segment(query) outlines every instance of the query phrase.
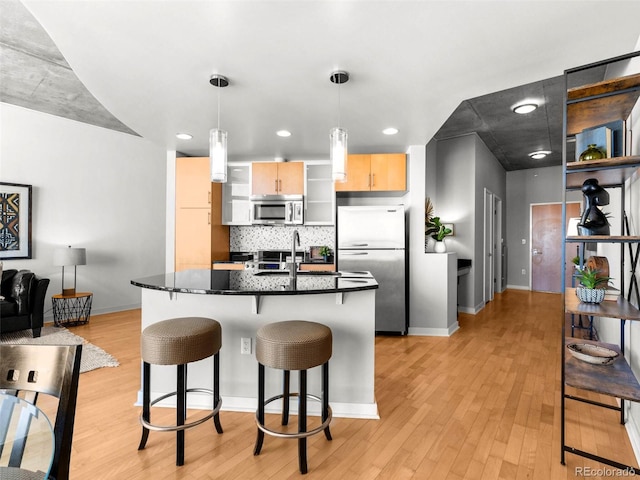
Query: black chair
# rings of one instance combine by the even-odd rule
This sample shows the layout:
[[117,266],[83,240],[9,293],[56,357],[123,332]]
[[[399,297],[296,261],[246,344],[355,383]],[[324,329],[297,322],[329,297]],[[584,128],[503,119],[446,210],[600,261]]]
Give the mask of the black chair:
[[58,398],[58,406],[54,423],[55,449],[50,478],[57,480],[68,480],[79,376],[82,345],[61,346],[57,345],[32,345],[0,344],[0,391],[17,395],[36,405],[39,394],[46,394]]

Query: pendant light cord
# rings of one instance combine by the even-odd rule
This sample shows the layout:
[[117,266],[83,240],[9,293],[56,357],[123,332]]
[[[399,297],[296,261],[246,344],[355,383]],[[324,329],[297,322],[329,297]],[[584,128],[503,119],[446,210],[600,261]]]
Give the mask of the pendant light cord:
[[218,87],[217,90],[217,125],[218,131],[220,128],[220,93],[221,87]]
[[341,83],[338,83],[338,128],[340,128],[341,124]]

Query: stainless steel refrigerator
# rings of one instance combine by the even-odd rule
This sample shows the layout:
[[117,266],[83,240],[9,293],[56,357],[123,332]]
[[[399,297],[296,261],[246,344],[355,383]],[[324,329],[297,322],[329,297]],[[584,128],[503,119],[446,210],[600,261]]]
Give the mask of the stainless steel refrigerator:
[[340,271],[347,272],[370,271],[378,282],[379,288],[376,293],[376,333],[406,334],[408,328],[406,274],[407,269],[405,252],[406,242],[404,205],[394,206],[339,206],[337,213],[337,266]]

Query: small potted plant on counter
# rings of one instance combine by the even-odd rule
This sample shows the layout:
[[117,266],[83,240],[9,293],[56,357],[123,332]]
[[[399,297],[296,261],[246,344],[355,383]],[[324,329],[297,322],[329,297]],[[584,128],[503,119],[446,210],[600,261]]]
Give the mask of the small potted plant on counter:
[[319,250],[319,254],[322,256],[324,261],[327,262],[329,257],[330,256],[332,252],[330,247],[326,246],[321,246]]
[[601,275],[599,270],[588,267],[581,269],[577,269],[575,277],[580,283],[580,285],[576,287],[576,294],[581,302],[590,303],[601,303],[605,297],[607,287],[611,278],[607,276]]

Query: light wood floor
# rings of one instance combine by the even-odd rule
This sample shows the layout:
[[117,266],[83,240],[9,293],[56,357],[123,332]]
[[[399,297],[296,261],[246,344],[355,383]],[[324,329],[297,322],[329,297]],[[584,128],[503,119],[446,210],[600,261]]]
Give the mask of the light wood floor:
[[[328,443],[321,434],[309,439],[309,478],[328,479],[538,479],[542,480],[578,478],[576,467],[610,468],[567,453],[567,466],[560,465],[560,367],[561,308],[559,295],[510,290],[498,296],[478,316],[460,315],[460,330],[449,338],[419,337],[378,337],[376,341],[376,393],[381,420],[334,418],[331,428],[334,440]],[[175,434],[151,432],[146,450],[136,451],[141,430],[138,421],[139,408],[133,405],[139,384],[139,310],[91,317],[89,324],[71,330],[116,356],[121,364],[119,368],[104,368],[81,375],[71,469],[73,479],[299,479],[296,443],[267,436],[261,455],[255,458],[252,453],[255,434],[253,414],[230,412],[220,414],[225,434],[218,435],[209,423],[186,432],[186,465],[175,467]],[[567,443],[627,463],[636,464],[624,427],[620,425],[615,411],[569,402]],[[590,478],[611,478],[616,473],[610,474]]]

